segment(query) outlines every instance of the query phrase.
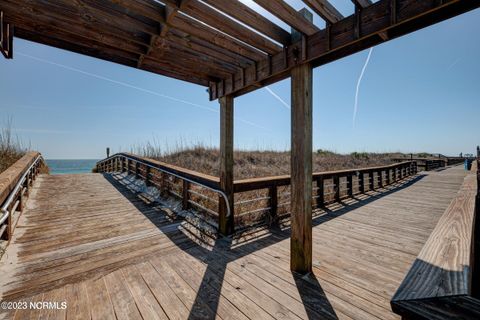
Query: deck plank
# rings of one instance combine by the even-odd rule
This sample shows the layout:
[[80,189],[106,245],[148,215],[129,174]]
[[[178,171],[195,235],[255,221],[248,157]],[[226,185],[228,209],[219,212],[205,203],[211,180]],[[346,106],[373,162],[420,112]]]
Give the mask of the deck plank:
[[314,211],[313,230],[313,274],[303,278],[290,272],[289,224],[278,230],[258,230],[233,241],[218,240],[213,248],[193,242],[178,221],[170,221],[161,209],[148,205],[108,175],[93,174],[54,176],[43,175],[38,178],[9,247],[0,261],[0,290],[3,300],[41,301],[45,299],[67,301],[67,310],[20,310],[1,314],[0,318],[17,319],[39,318],[98,319],[320,319],[399,319],[390,311],[390,300],[443,213],[457,193],[465,176],[463,169],[459,166],[421,174],[410,180],[356,196]]

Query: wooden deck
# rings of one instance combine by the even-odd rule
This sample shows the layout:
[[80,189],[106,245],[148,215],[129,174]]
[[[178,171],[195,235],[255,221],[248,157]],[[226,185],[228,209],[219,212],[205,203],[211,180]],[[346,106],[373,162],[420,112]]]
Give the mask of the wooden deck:
[[423,173],[403,183],[360,196],[315,212],[313,236],[314,274],[302,278],[289,272],[289,230],[260,231],[235,240],[218,240],[213,247],[198,245],[178,221],[167,220],[161,208],[147,205],[110,177],[97,174],[55,176],[40,176],[27,203],[27,209],[20,219],[12,241],[0,262],[0,281],[3,301],[33,301],[68,302],[66,310],[21,310],[3,313],[2,317],[20,319],[40,318],[45,319],[222,319],[399,319],[391,312],[389,302],[438,220],[458,191],[465,175],[462,167],[457,166],[439,171]]

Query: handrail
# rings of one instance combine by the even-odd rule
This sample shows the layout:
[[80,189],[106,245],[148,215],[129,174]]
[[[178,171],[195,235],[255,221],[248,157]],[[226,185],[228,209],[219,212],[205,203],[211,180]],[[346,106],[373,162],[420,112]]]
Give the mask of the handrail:
[[133,157],[125,153],[118,153],[98,162],[97,163],[97,168],[102,164],[111,160],[115,158],[119,158],[119,157],[134,161],[141,163],[146,166],[160,171],[176,177],[186,181],[200,186],[218,194],[221,195],[225,202],[226,206],[227,214],[227,218],[232,214],[230,208],[230,203],[226,194],[221,190],[213,187],[206,184],[181,175],[176,173],[169,170],[164,169],[159,166],[151,165],[152,161],[155,162],[154,160],[145,160],[137,157]]
[[[40,153],[33,152],[28,153],[0,175],[4,188],[2,188],[2,199],[0,210],[0,226],[4,224],[12,215],[16,210],[18,206],[22,207],[23,188],[26,181],[27,183],[27,191],[30,181],[28,180],[30,175],[33,179],[38,172],[39,164],[44,161]],[[10,240],[10,236],[13,231],[10,220],[8,224],[1,229],[0,236],[2,236],[6,229],[4,228],[9,227],[8,240]],[[21,167],[27,163],[29,163],[28,168]],[[20,171],[16,176],[15,171]],[[15,205],[11,206],[14,201],[16,201]],[[16,199],[20,196],[20,200]]]
[[[281,176],[276,176],[244,179],[234,181],[234,188],[235,192],[242,192],[265,188],[273,184],[277,186],[284,186],[290,184],[291,175],[279,175]],[[361,168],[319,172],[313,173],[312,178],[315,180],[321,178],[327,179],[336,176],[342,176],[355,175],[355,176],[372,172],[390,170],[405,167],[412,165],[412,161],[406,161],[399,163],[395,163],[390,165],[380,166]]]

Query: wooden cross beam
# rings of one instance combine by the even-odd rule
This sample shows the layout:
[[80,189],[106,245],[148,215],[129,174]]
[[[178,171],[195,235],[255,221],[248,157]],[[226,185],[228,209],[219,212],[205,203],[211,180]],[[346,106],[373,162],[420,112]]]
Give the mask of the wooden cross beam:
[[306,4],[328,23],[334,23],[339,21],[343,19],[343,15],[327,0],[304,0],[302,1]]
[[5,58],[8,59],[12,59],[13,57],[13,40],[14,28],[12,24],[7,23],[4,19],[4,12],[0,10],[0,50]]
[[[309,63],[316,67],[342,58],[384,42],[396,38],[480,7],[480,0],[421,0],[381,0],[365,7],[361,6],[368,4],[364,1],[360,1],[356,13],[337,22],[329,24],[327,28],[321,30],[311,35],[304,33],[304,37],[281,52],[257,61],[255,65],[249,66],[233,75],[234,81],[225,79],[210,85],[211,98],[215,99],[228,94],[239,96],[284,79],[290,76],[292,68],[301,63]],[[273,12],[274,4],[278,5],[278,1],[255,1],[269,7]],[[278,15],[283,14],[287,11],[278,10]],[[307,58],[298,60],[298,56]],[[221,91],[217,88],[226,88]]]

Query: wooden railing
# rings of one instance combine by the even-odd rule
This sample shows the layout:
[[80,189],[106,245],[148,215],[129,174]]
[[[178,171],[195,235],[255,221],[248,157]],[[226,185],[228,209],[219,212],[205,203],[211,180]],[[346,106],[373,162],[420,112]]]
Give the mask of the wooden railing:
[[479,179],[480,175],[478,159],[473,163],[472,169],[467,175],[460,190],[442,216],[398,289],[391,302],[392,310],[404,319],[477,319],[480,312],[480,300],[472,294],[472,287],[480,285],[474,283],[471,279],[480,279],[478,275],[474,275],[475,262],[479,257],[475,255],[475,240],[478,244],[479,231],[475,226],[476,216],[479,211]]
[[[154,160],[148,159],[125,153],[120,153],[101,161],[97,165],[97,172],[128,172],[145,181],[147,185],[155,186],[161,193],[168,194],[177,198],[182,202],[183,209],[188,209],[192,207],[205,214],[206,221],[218,228],[218,216],[220,201],[226,201],[223,197],[219,198],[216,192],[220,190],[219,178],[203,174]],[[275,222],[289,214],[290,208],[290,175],[239,180],[234,181],[234,208],[233,212],[236,229],[267,222]],[[416,162],[407,161],[386,166],[356,169],[314,173],[313,178],[315,184],[313,190],[315,194],[313,198],[316,207],[371,190],[377,189],[400,180],[417,172]]]
[[[312,180],[313,206],[318,208],[330,203],[362,193],[380,188],[398,181],[406,177],[417,173],[416,162],[404,162],[385,166],[314,173]],[[290,175],[281,176],[238,180],[234,181],[235,200],[235,216],[236,228],[266,221],[275,222],[290,214]]]
[[415,161],[417,164],[418,171],[429,171],[448,166],[458,164],[464,162],[465,158],[461,157],[446,157],[441,155],[437,158],[397,158],[392,160],[399,162],[408,161]]
[[193,208],[203,213],[206,221],[218,228],[218,208],[221,201],[228,201],[225,194],[220,189],[220,185],[219,178],[165,163],[160,161],[141,157],[126,153],[120,153],[112,156],[97,163],[96,168],[97,172],[121,172],[135,175],[135,177],[144,181],[147,187],[152,186],[158,189],[160,194],[174,197],[182,201],[182,209],[187,210]]
[[29,152],[10,167],[0,174],[0,236],[2,240],[10,241],[19,218],[24,208],[25,201],[29,194],[29,191],[40,171],[41,167],[45,165],[43,158],[38,152]]

